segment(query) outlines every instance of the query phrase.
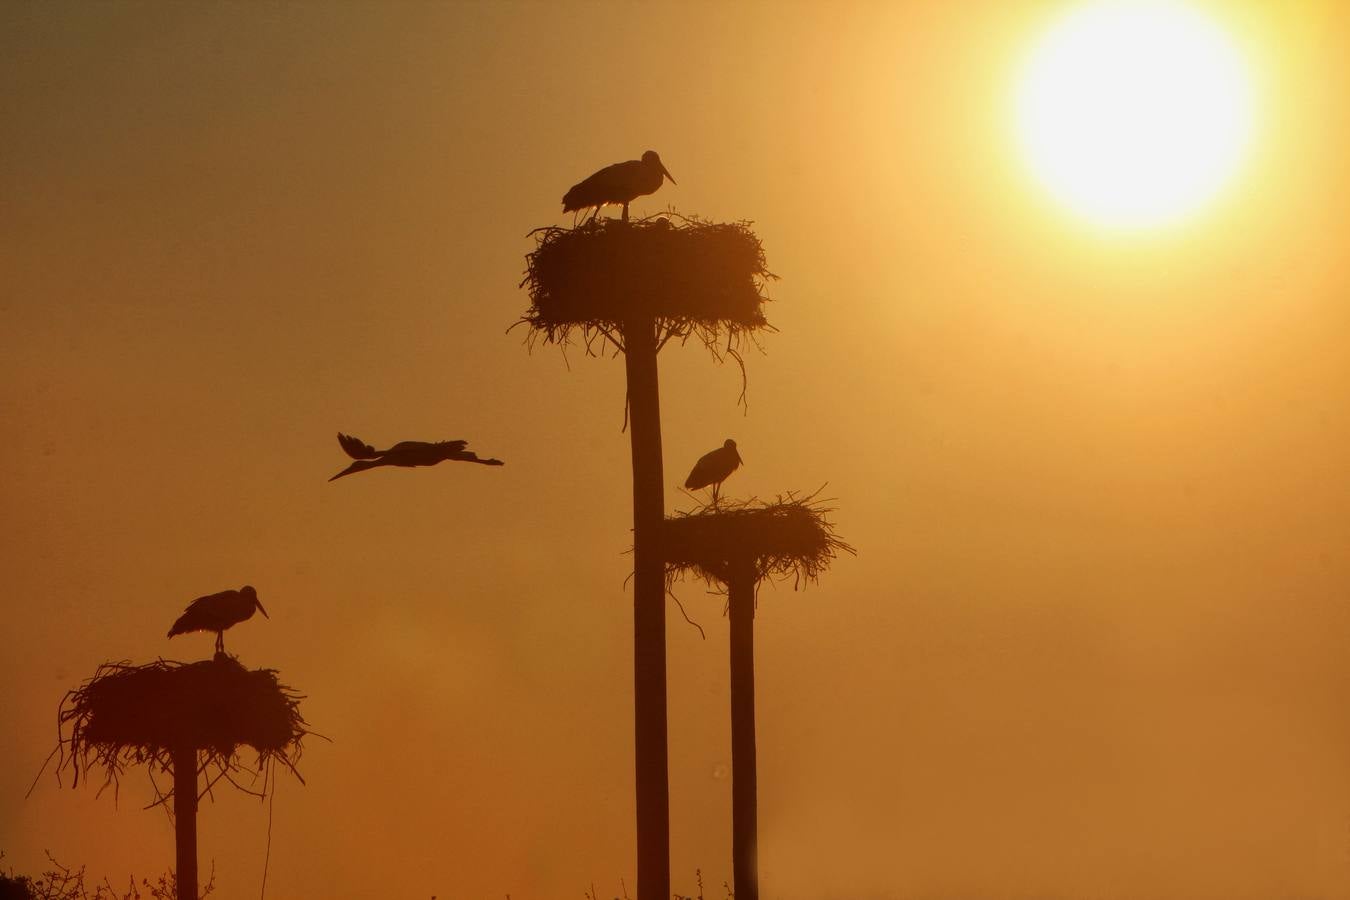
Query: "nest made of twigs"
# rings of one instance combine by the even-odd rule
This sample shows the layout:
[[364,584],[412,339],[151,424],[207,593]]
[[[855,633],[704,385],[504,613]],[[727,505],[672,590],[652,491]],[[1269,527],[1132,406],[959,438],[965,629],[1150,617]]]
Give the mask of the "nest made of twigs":
[[710,504],[688,512],[681,512],[664,519],[662,542],[668,580],[691,573],[708,581],[725,583],[736,567],[751,566],[756,581],[766,578],[794,578],[794,587],[816,580],[842,551],[854,555],[856,550],[840,538],[828,516],[834,510],[813,496],[799,497],[790,492],[771,500],[722,501],[715,507]]
[[75,781],[95,763],[105,769],[109,780],[113,782],[126,764],[147,764],[168,772],[175,749],[194,748],[224,774],[238,767],[238,749],[245,744],[257,752],[259,771],[277,759],[299,777],[294,765],[300,754],[302,738],[309,733],[298,705],[303,696],[280,682],[274,669],[248,670],[232,657],[219,655],[211,660],[189,663],[160,660],[139,666],[124,662],[101,664],[92,678],[66,695],[59,710],[62,758],[60,769],[68,766],[75,771]]
[[531,329],[531,340],[565,344],[574,330],[581,333],[588,349],[597,337],[611,339],[620,349],[623,323],[655,319],[661,340],[697,338],[713,349],[721,345],[734,350],[742,337],[770,327],[763,314],[764,286],[773,276],[767,269],[762,244],[748,222],[711,223],[669,212],[629,221],[597,217],[576,228],[551,227],[535,230],[536,248],[527,255],[527,268],[523,284],[533,303],[521,321]]

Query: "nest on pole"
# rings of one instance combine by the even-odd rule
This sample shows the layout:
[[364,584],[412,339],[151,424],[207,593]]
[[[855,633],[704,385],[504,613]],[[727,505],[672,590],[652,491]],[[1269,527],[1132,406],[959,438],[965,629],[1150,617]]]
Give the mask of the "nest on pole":
[[706,505],[691,511],[678,513],[665,519],[662,538],[668,583],[689,573],[712,583],[726,584],[730,573],[743,564],[751,566],[756,580],[794,578],[794,589],[802,584],[816,581],[841,551],[856,555],[855,549],[840,538],[828,516],[833,510],[813,495],[800,497],[790,492],[771,500],[721,501],[718,506]]
[[699,339],[719,358],[722,352],[735,353],[744,337],[752,340],[757,331],[771,329],[763,313],[765,282],[776,277],[767,270],[762,244],[748,222],[711,223],[669,212],[627,221],[595,217],[577,228],[549,227],[533,231],[537,247],[527,255],[527,270],[521,286],[528,289],[532,305],[519,322],[530,328],[529,342],[567,344],[575,332],[589,353],[607,339],[622,351],[622,323],[647,318],[657,322],[659,341]]
[[235,658],[219,654],[215,659],[191,663],[160,660],[139,666],[124,662],[102,664],[86,683],[66,694],[59,709],[61,768],[71,768],[75,784],[96,765],[106,772],[105,786],[116,783],[125,765],[149,765],[151,771],[171,772],[173,751],[192,747],[215,774],[208,786],[243,769],[239,755],[240,746],[250,746],[257,754],[256,772],[269,771],[273,760],[283,764],[304,783],[295,766],[301,754],[303,737],[310,733],[298,707],[303,696],[280,682],[274,669],[247,670]]

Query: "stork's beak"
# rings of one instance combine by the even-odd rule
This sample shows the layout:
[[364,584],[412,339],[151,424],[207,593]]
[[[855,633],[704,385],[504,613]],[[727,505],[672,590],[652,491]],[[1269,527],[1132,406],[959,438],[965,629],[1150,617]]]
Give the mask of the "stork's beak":
[[659,163],[662,172],[664,176],[670,180],[673,184],[677,184],[674,178],[670,174],[663,164]]
[[259,600],[258,601],[255,596],[255,603],[258,609],[266,618],[270,618],[265,609]]

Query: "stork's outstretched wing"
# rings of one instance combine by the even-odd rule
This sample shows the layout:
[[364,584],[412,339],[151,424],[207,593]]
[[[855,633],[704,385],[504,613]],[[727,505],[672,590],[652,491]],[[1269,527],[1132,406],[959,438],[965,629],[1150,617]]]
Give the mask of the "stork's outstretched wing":
[[402,441],[384,451],[380,451],[380,455],[399,456],[410,454],[427,454],[443,452],[447,455],[464,449],[467,445],[467,441],[459,440],[455,441],[427,442],[423,441]]
[[486,465],[504,465],[503,461],[494,458],[484,459],[479,457],[475,452],[467,450],[467,441],[462,440],[436,442],[434,446],[447,460],[474,462]]
[[366,444],[354,436],[338,433],[338,440],[343,450],[354,459],[373,459],[383,454],[376,450],[373,446]]

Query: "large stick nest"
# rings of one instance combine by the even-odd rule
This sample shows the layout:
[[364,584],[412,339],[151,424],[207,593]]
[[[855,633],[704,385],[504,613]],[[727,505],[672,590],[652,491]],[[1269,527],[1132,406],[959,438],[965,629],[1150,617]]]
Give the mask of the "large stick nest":
[[681,512],[665,519],[662,538],[668,582],[689,573],[708,581],[725,584],[736,568],[751,566],[755,580],[794,578],[794,587],[817,580],[841,551],[854,555],[856,550],[840,538],[828,516],[834,510],[813,496],[799,497],[790,492],[770,502],[751,499],[746,501],[722,500],[718,506],[707,505],[688,512]]
[[721,345],[734,352],[741,338],[770,327],[762,311],[765,283],[775,277],[767,270],[763,247],[748,222],[710,223],[669,212],[627,222],[597,217],[576,228],[551,227],[535,230],[536,248],[527,255],[527,270],[521,286],[527,287],[532,304],[521,321],[532,329],[530,339],[565,345],[576,330],[589,352],[597,340],[609,339],[622,350],[622,325],[628,321],[656,320],[660,341],[698,339],[715,352]]
[[298,705],[303,696],[280,682],[274,669],[246,670],[236,659],[222,654],[211,660],[189,663],[162,660],[138,666],[123,662],[102,664],[91,679],[64,697],[59,712],[61,761],[57,770],[69,766],[75,773],[75,784],[94,764],[105,769],[108,782],[115,783],[124,765],[149,764],[153,770],[170,771],[173,751],[181,747],[194,748],[222,777],[241,768],[237,750],[245,744],[257,752],[257,772],[267,769],[272,761],[280,761],[295,774],[303,737],[309,733]]

